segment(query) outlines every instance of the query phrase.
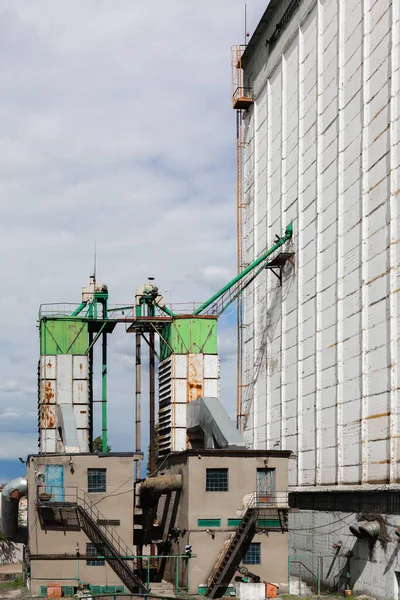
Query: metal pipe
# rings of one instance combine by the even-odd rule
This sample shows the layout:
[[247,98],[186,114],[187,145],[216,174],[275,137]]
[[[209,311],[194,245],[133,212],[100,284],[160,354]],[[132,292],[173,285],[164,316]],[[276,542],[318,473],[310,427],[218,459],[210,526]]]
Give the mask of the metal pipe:
[[276,243],[264,254],[254,261],[229,282],[198,308],[194,312],[193,314],[198,315],[199,314],[216,300],[251,271],[261,263],[287,241],[292,238],[293,230],[293,225],[291,222],[286,229],[284,236],[278,239]]
[[11,481],[3,488],[1,496],[1,520],[2,532],[5,538],[13,542],[26,544],[28,539],[28,530],[26,526],[22,526],[18,525],[19,506],[20,499],[27,494],[27,481],[26,477],[19,477]]
[[155,341],[155,335],[153,329],[149,334],[149,413],[150,429],[149,434],[150,438],[149,449],[149,460],[150,474],[153,474],[156,468],[155,445],[155,351],[154,347]]
[[[136,422],[136,430],[135,434],[136,438],[136,452],[141,452],[141,334],[137,332],[136,335],[136,402],[136,410],[135,408],[136,416],[135,418]],[[136,469],[135,477],[136,481],[140,478],[140,461],[135,461]]]
[[108,445],[107,442],[107,334],[104,332],[102,335],[102,452],[106,454]]
[[86,300],[85,302],[84,300],[75,310],[71,315],[72,317],[76,316],[80,315],[79,314],[87,304]]
[[89,404],[90,408],[89,419],[89,451],[93,453],[93,420],[94,422],[93,413],[93,334],[90,330],[89,333],[88,340],[90,349],[88,354],[89,358]]

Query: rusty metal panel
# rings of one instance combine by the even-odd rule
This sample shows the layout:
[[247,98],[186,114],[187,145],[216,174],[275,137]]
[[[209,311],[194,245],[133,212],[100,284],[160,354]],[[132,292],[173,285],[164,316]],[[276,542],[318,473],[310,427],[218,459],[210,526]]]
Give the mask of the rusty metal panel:
[[73,356],[73,379],[88,379],[88,356]]
[[73,403],[76,404],[81,404],[88,405],[88,380],[73,380]]
[[195,355],[191,354],[187,356],[188,361],[187,366],[187,402],[189,403],[204,395],[203,394],[204,380],[204,354],[197,354]]
[[173,397],[170,398],[173,403],[182,403],[186,404],[187,400],[187,379],[175,379],[173,382]]
[[88,429],[89,427],[89,408],[88,406],[80,405],[74,405],[74,412],[76,424],[77,429]]
[[72,403],[72,355],[59,355],[57,358],[57,403],[61,404],[65,403],[70,404]]
[[41,452],[45,453],[55,453],[57,449],[56,439],[57,441],[56,433],[56,429],[42,429],[40,433],[40,448]]
[[56,379],[57,357],[55,356],[41,356],[40,361],[40,373],[41,379]]
[[219,381],[216,379],[205,379],[204,384],[203,393],[204,397],[211,397],[218,398],[219,396]]
[[172,356],[173,364],[173,377],[178,378],[186,378],[187,376],[187,355],[174,355]]
[[211,378],[212,379],[219,379],[219,355],[204,355],[204,378],[207,379]]
[[56,382],[53,380],[42,380],[40,383],[40,388],[41,392],[40,396],[40,400],[42,404],[56,404]]
[[173,409],[174,427],[181,427],[186,428],[187,426],[187,405],[185,404],[176,404]]
[[78,429],[77,431],[77,435],[79,447],[81,452],[89,452],[89,442],[88,444],[89,436],[89,430],[87,429]]
[[40,409],[40,427],[43,429],[54,429],[56,421],[56,404],[50,405],[42,405]]
[[175,428],[172,435],[173,441],[173,445],[174,451],[181,451],[186,450],[187,444],[187,440],[186,427],[184,428]]

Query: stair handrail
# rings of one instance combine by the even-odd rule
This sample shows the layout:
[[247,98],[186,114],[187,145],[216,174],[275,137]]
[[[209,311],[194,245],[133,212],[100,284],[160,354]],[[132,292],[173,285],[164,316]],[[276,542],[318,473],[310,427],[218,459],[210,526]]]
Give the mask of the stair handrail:
[[261,492],[258,490],[250,493],[245,496],[244,507],[245,509],[250,508],[257,508],[261,509],[266,508],[289,508],[289,492],[272,491]]
[[[241,538],[245,539],[251,527],[257,519],[259,511],[257,507],[250,506],[248,507],[240,525],[234,534],[230,539],[228,544],[222,553],[218,555],[217,560],[207,581],[207,588],[214,588],[219,586],[221,581],[226,574],[227,570],[230,566],[229,563],[225,565],[220,573],[218,573],[219,568],[227,554],[231,546],[237,543],[237,538]],[[243,523],[247,513],[248,517],[248,521]],[[242,531],[239,530],[243,527]],[[210,597],[213,598],[214,594]],[[212,581],[216,578],[216,581]]]
[[[105,536],[118,553],[125,561],[130,560],[135,561],[135,558],[130,559],[126,558],[134,555],[133,551],[122,539],[112,526],[108,525],[98,525],[105,535]],[[77,488],[77,503],[84,508],[89,515],[97,525],[97,521],[108,521],[92,501],[84,490]]]

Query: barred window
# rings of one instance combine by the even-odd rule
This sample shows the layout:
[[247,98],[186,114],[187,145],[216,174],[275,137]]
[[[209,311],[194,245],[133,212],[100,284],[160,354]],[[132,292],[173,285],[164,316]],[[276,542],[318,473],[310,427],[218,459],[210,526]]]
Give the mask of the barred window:
[[92,469],[88,468],[88,493],[102,493],[106,492],[106,469]]
[[206,491],[213,492],[228,492],[228,468],[213,469],[211,468],[206,470]]
[[105,566],[104,552],[101,546],[96,547],[93,543],[86,543],[86,552],[87,558],[86,562],[87,566]]
[[252,565],[261,564],[261,552],[260,543],[250,543],[242,561],[244,565],[245,564]]

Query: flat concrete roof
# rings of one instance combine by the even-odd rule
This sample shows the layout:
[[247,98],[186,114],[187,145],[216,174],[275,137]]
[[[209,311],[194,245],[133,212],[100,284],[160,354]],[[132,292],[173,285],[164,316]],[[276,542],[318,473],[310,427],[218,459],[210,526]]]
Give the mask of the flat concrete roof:
[[266,457],[289,458],[293,451],[288,450],[262,450],[240,449],[190,449],[179,452],[174,452],[167,456],[168,459],[178,457],[176,458],[187,456],[223,456],[229,458],[236,457],[240,457],[244,458],[249,457]]
[[276,9],[278,7],[282,0],[270,0],[266,9],[253,34],[250,39],[242,56],[242,64],[244,68],[249,61],[254,53],[257,46],[264,34],[272,18],[272,16]]
[[98,456],[99,458],[116,457],[132,457],[139,460],[143,459],[143,452],[117,452],[101,453],[96,452],[92,453],[48,453],[28,454],[27,460],[30,458],[55,457],[84,456]]

